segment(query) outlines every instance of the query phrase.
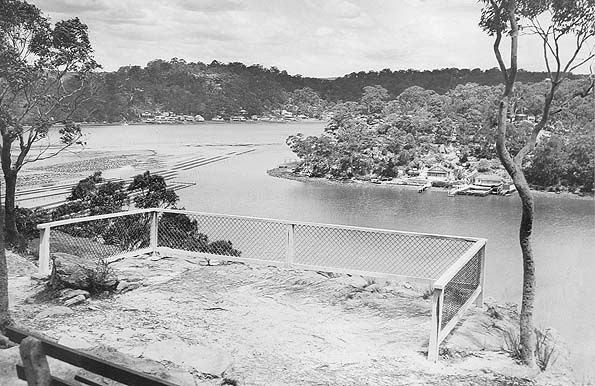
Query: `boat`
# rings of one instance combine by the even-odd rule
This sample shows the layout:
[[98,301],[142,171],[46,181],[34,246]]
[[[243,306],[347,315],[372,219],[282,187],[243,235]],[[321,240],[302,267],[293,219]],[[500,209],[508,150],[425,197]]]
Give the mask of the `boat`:
[[418,193],[422,193],[429,189],[432,186],[430,182],[427,183],[420,188],[418,189]]
[[448,196],[451,197],[453,197],[457,195],[457,194],[461,194],[461,192],[463,192],[469,189],[470,189],[470,185],[463,185],[452,189],[448,192]]

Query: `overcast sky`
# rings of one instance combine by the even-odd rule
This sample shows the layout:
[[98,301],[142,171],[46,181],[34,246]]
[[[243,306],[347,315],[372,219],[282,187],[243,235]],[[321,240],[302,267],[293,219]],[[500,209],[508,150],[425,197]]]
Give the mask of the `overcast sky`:
[[[88,26],[97,61],[107,70],[114,70],[123,65],[145,65],[149,60],[178,58],[209,63],[215,59],[222,62],[240,61],[248,65],[258,63],[267,67],[275,66],[292,74],[319,77],[333,77],[353,72],[385,69],[433,69],[450,67],[487,69],[497,66],[491,49],[492,41],[477,25],[481,6],[474,0],[193,0],[31,0],[54,21],[77,16]],[[519,51],[519,67],[529,70],[542,71],[544,67],[539,42],[522,36]]]

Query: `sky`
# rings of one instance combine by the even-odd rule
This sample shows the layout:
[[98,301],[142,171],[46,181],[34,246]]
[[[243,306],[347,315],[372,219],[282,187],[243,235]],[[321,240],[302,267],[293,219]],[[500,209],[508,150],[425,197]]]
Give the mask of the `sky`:
[[[489,69],[497,66],[492,49],[492,39],[478,27],[481,4],[474,0],[195,0],[30,0],[55,22],[63,19],[78,17],[87,25],[97,61],[109,72],[127,65],[145,65],[156,58],[168,60],[174,57],[191,62],[242,62],[248,65],[257,63],[267,67],[274,66],[291,74],[316,77],[335,77],[354,72],[386,69],[397,70],[413,69],[428,70],[452,67]],[[519,45],[519,67],[530,71],[544,71],[540,42],[531,36],[522,36]],[[580,73],[589,71],[585,66]]]

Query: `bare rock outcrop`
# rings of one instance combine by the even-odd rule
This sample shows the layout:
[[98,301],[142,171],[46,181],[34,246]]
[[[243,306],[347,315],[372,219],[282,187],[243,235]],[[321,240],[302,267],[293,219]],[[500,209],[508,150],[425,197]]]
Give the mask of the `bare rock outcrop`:
[[112,269],[103,262],[90,260],[66,253],[53,253],[51,256],[53,262],[53,266],[49,284],[54,289],[68,288],[84,290],[94,293],[114,290],[118,284],[118,279]]

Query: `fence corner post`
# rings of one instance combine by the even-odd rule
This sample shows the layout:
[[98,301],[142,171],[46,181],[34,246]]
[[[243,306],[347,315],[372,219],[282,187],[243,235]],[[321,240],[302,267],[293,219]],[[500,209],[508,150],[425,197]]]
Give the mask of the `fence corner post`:
[[293,267],[294,260],[295,254],[295,224],[287,224],[287,235],[286,258],[286,267],[290,268]]
[[39,253],[38,268],[38,272],[40,276],[48,276],[50,273],[50,237],[51,227],[45,227],[40,229],[40,238]]
[[26,337],[20,344],[19,350],[25,373],[28,386],[51,386],[52,380],[49,365],[43,349],[41,341],[33,337]]
[[431,314],[431,321],[430,336],[428,350],[428,359],[432,362],[437,362],[439,354],[439,342],[438,340],[441,327],[441,321],[443,293],[443,289],[434,289],[432,297]]
[[479,285],[481,286],[481,290],[476,299],[475,304],[478,307],[483,307],[485,291],[485,256],[486,240],[480,251],[479,265],[478,270],[479,268]]
[[160,213],[156,210],[151,212],[150,233],[150,249],[151,247],[153,257],[157,255],[158,253],[158,213]]

